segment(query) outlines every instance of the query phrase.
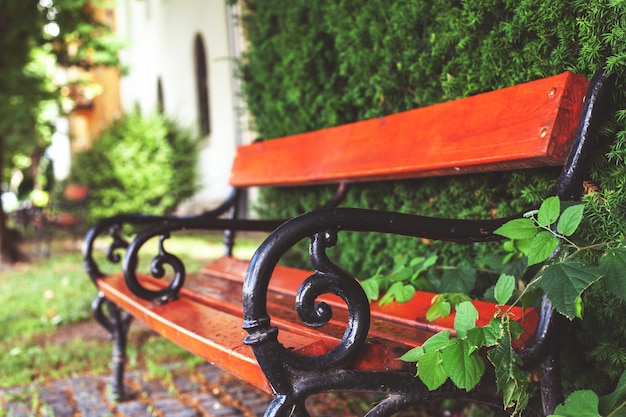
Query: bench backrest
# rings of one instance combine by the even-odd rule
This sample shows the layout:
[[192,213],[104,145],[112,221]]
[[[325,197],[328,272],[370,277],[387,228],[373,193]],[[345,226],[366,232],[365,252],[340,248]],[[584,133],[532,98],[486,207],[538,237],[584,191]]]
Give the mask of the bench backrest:
[[382,117],[256,143],[239,147],[231,173],[230,184],[236,187],[259,186],[293,186],[303,184],[348,182],[410,178],[478,172],[529,168],[550,165],[563,165],[575,134],[588,83],[587,79],[566,71],[559,75],[470,97]]

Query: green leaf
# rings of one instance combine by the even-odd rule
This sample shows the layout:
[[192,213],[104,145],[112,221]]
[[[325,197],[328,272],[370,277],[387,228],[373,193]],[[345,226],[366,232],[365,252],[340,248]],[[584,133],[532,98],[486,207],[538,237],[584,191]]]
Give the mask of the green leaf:
[[409,267],[414,267],[419,264],[424,262],[426,258],[425,258],[421,256],[413,258],[409,263]]
[[535,236],[531,242],[528,255],[528,266],[530,266],[546,261],[558,247],[559,241],[552,233],[546,231],[542,231]]
[[380,306],[384,306],[389,304],[393,302],[395,298],[393,293],[389,291],[387,291],[378,301],[378,303]]
[[584,204],[578,204],[573,206],[568,207],[564,210],[559,219],[557,225],[557,232],[565,236],[571,236],[576,230],[582,221],[584,209]]
[[422,346],[418,346],[408,351],[400,357],[398,359],[403,361],[406,362],[417,362],[420,356],[424,355],[425,353],[424,349]]
[[426,353],[428,352],[442,349],[447,346],[451,343],[450,338],[451,333],[450,330],[444,330],[432,336],[423,343],[422,347]]
[[517,410],[524,408],[528,401],[527,384],[528,386],[528,375],[519,368],[521,361],[513,349],[511,343],[511,332],[510,325],[511,321],[503,317],[498,324],[501,331],[501,336],[498,343],[495,348],[489,350],[487,355],[490,362],[494,365],[496,377],[496,383],[497,389],[503,393],[503,403],[505,408],[509,408],[513,407]]
[[401,267],[397,269],[396,269],[389,275],[388,279],[392,281],[398,282],[408,280],[411,276],[413,272],[413,269],[408,267]]
[[550,265],[542,272],[541,286],[556,310],[572,320],[576,315],[576,300],[586,288],[601,277],[600,271],[598,268],[586,266],[578,261],[574,260]]
[[502,274],[496,283],[494,290],[494,296],[499,305],[502,306],[506,304],[509,300],[513,294],[515,287],[515,279],[512,275]]
[[456,268],[448,268],[443,271],[441,283],[437,292],[444,293],[469,293],[474,288],[476,280],[476,270],[470,266],[466,265],[461,265]]
[[492,318],[487,326],[483,327],[484,341],[484,346],[493,346],[497,344],[498,340],[503,337],[502,330],[502,322],[503,318]]
[[450,315],[451,311],[451,305],[443,296],[438,296],[436,302],[431,305],[431,306],[427,311],[426,315],[426,319],[431,322],[439,318],[446,317]]
[[506,333],[500,343],[493,349],[489,350],[488,357],[496,369],[496,375],[500,390],[502,388],[502,384],[508,379],[515,378],[516,374],[515,373],[519,360],[511,345],[511,339]]
[[467,331],[465,338],[470,345],[474,348],[478,348],[482,347],[486,345],[485,334],[485,329],[482,327],[475,327]]
[[378,280],[374,278],[370,278],[361,282],[361,285],[369,301],[377,300],[379,296],[380,290]]
[[493,233],[511,239],[529,239],[534,237],[538,233],[538,228],[533,220],[525,218],[510,220],[495,230]]
[[394,289],[393,294],[397,302],[402,303],[406,303],[411,300],[414,295],[416,291],[412,285],[399,285]]
[[418,267],[419,270],[422,271],[427,269],[435,264],[438,258],[436,254],[431,254],[426,258],[422,257],[418,257],[412,260],[409,264],[410,267]]
[[444,367],[442,353],[439,351],[432,351],[424,354],[419,357],[417,363],[418,371],[418,375],[420,379],[427,387],[431,391],[440,387],[448,379],[448,375]]
[[401,282],[395,282],[378,301],[379,305],[385,305],[389,304],[394,301],[405,303],[410,300],[413,296],[415,292],[415,288],[410,285],[406,285]]
[[621,404],[626,401],[626,371],[624,371],[621,376],[618,382],[615,390],[611,393],[601,397],[599,404],[599,408],[602,415],[608,415],[616,406],[619,402]]
[[556,407],[555,412],[551,417],[602,417],[599,413],[598,409],[599,401],[597,394],[589,390],[580,390],[572,393],[568,396],[564,403]]
[[605,274],[604,281],[611,293],[626,301],[626,248],[619,248],[621,249],[607,251],[600,259],[599,264],[604,274]]
[[537,221],[540,225],[545,227],[549,226],[556,221],[559,216],[560,212],[560,201],[558,197],[554,196],[546,199],[541,205],[538,212],[537,217]]
[[509,320],[508,323],[511,340],[517,340],[524,332],[523,328],[522,327],[518,322]]
[[464,301],[456,306],[456,314],[454,322],[454,327],[459,338],[465,337],[467,331],[475,327],[475,323],[479,316],[478,312],[474,305],[469,301]]
[[484,373],[485,365],[480,356],[466,340],[458,340],[458,342],[447,347],[442,351],[443,367],[454,384],[458,387],[469,391],[477,385]]

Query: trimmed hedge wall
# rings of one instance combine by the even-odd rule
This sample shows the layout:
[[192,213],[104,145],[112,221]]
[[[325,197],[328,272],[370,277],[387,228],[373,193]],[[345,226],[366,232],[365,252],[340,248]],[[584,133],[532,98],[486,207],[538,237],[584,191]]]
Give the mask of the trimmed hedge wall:
[[[487,0],[483,1],[405,0],[390,2],[379,0],[245,0],[244,23],[250,46],[240,68],[246,100],[260,138],[272,138],[384,115],[495,89],[571,70],[590,78],[600,67],[623,76],[626,72],[626,1],[590,0]],[[367,207],[441,216],[472,218],[511,215],[543,200],[559,170],[544,169],[523,172],[473,175],[460,177],[355,185],[345,206]],[[583,236],[589,242],[613,240],[626,234],[626,127],[626,100],[623,77],[616,88],[614,109],[602,131],[615,139],[611,148],[598,150],[589,192],[586,196],[588,220]],[[362,279],[372,275],[381,263],[391,265],[397,255],[414,256],[437,251],[446,265],[457,265],[485,257],[500,250],[498,246],[479,245],[462,248],[396,237],[342,234],[335,256],[342,266]],[[616,316],[623,318],[601,329],[596,328],[576,342],[588,349],[588,354],[577,358],[588,369],[595,369],[599,375],[612,375],[626,366],[626,329],[622,323],[626,307],[617,300],[611,309],[588,309],[586,324],[594,324]],[[263,192],[258,209],[262,216],[288,217],[314,207],[333,191],[325,187],[310,189],[278,189]],[[296,265],[304,261],[299,254],[288,261]],[[573,374],[568,377],[572,387],[580,384]],[[596,348],[604,343],[609,347],[599,353]],[[598,384],[611,380],[597,377]],[[602,297],[595,292],[587,297]]]

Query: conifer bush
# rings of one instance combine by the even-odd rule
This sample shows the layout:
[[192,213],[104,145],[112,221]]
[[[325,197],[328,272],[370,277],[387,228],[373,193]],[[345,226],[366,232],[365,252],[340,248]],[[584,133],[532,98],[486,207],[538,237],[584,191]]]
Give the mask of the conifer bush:
[[[240,66],[244,94],[259,136],[268,139],[384,115],[509,86],[570,70],[590,78],[600,69],[619,75],[614,95],[614,107],[600,134],[613,138],[610,147],[598,149],[584,201],[586,215],[579,234],[590,244],[615,240],[626,235],[626,94],[626,1],[620,0],[488,0],[484,1],[410,0],[387,2],[380,0],[242,0],[247,11],[243,19],[250,47]],[[354,185],[344,205],[459,218],[482,218],[509,216],[538,204],[547,196],[559,169],[538,169],[528,171]],[[575,389],[585,383],[575,370],[583,368],[603,377],[593,378],[597,389],[608,389],[626,366],[626,306],[599,285],[584,295],[591,301],[584,321],[575,323],[568,345],[585,347],[567,352],[566,388]],[[441,263],[457,266],[477,260],[487,267],[493,254],[503,250],[499,245],[464,246],[425,242],[400,237],[341,234],[335,260],[361,279],[373,275],[380,265],[392,265],[398,256],[415,257],[437,252]],[[333,192],[328,186],[308,189],[275,189],[262,192],[257,209],[262,216],[288,217],[315,207]],[[288,262],[304,266],[304,257],[294,254]]]
[[87,185],[90,189],[90,200],[88,208],[88,217],[91,222],[101,218],[118,214],[138,212],[160,215],[170,212],[184,199],[190,197],[197,189],[198,175],[196,171],[198,153],[196,148],[198,140],[189,130],[185,130],[161,114],[143,116],[136,110],[111,124],[89,150],[77,154],[72,165],[71,181]]

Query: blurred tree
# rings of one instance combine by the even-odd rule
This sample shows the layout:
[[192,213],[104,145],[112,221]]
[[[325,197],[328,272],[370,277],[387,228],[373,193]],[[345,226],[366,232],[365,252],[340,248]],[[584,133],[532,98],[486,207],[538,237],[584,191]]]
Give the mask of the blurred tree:
[[[49,144],[52,127],[43,115],[46,107],[60,97],[59,89],[51,81],[50,71],[55,64],[66,67],[76,66],[88,69],[98,65],[119,65],[117,53],[122,46],[112,33],[109,27],[94,18],[92,6],[109,7],[110,0],[0,0],[0,183],[5,184],[10,175],[14,156],[39,154]],[[20,251],[14,234],[7,227],[6,215],[0,203],[0,268],[26,258]]]

